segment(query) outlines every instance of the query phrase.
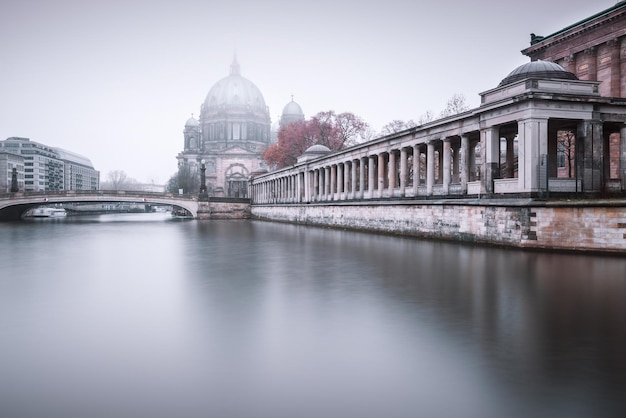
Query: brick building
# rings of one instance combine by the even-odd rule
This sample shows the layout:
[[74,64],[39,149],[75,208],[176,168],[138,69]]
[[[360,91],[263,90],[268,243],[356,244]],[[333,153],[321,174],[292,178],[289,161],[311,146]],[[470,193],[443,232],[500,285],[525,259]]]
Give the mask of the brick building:
[[[556,63],[577,76],[580,80],[599,81],[599,92],[601,96],[621,98],[626,98],[626,1],[621,1],[611,7],[547,36],[531,35],[531,46],[521,51],[533,61],[542,60]],[[626,156],[620,149],[620,136],[613,134],[608,139],[610,162],[610,178],[619,178],[620,165],[626,167]],[[566,154],[572,155],[573,150],[563,145],[564,152],[559,156],[560,170],[566,178],[571,171]]]

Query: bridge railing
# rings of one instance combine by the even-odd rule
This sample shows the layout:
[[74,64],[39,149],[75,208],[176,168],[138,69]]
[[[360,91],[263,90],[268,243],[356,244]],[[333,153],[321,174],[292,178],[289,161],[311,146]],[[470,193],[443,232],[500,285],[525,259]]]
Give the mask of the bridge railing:
[[99,195],[127,197],[137,197],[144,198],[149,197],[175,199],[179,198],[191,200],[197,200],[197,194],[179,194],[155,192],[132,191],[124,190],[68,190],[64,191],[29,191],[9,193],[0,193],[0,197],[5,199],[25,197],[36,197],[40,196],[45,197],[85,196],[95,196]]

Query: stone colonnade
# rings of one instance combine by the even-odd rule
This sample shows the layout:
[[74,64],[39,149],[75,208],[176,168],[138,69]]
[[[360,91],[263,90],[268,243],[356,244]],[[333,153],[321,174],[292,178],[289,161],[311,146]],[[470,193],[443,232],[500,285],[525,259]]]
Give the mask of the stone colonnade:
[[[482,106],[469,112],[373,140],[348,149],[321,156],[303,154],[294,166],[254,177],[250,182],[250,198],[258,204],[323,202],[368,199],[456,197],[490,195],[532,196],[549,190],[567,193],[626,192],[626,106],[599,96],[597,82],[531,79],[521,81],[482,93]],[[557,172],[557,157],[562,148],[557,134],[564,130],[574,133],[575,177],[560,178]],[[551,93],[553,100],[537,99],[538,92]],[[611,145],[610,136],[618,136],[618,146]],[[588,104],[591,97],[595,105]],[[612,157],[614,150],[619,157]]]

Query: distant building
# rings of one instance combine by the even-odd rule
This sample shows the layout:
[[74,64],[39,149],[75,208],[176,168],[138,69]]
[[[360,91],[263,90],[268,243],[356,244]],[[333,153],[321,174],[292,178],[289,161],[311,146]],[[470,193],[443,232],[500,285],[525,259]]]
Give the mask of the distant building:
[[[0,143],[0,154],[12,154],[21,157],[21,166],[19,159],[8,157],[0,157],[1,162],[6,160],[7,167],[5,171],[0,161],[0,184],[4,187],[7,181],[10,185],[10,176],[8,180],[4,177],[9,169],[8,164],[14,164],[18,169],[18,181],[20,191],[50,191],[73,190],[99,190],[99,172],[95,170],[90,160],[83,156],[60,148],[50,146],[21,137],[10,137]],[[20,167],[23,168],[20,174]]]
[[11,191],[12,177],[13,170],[15,167],[18,183],[18,190],[24,190],[24,158],[20,155],[12,153],[6,152],[0,149],[0,193],[7,193]]
[[[581,80],[601,82],[598,87],[600,96],[626,98],[626,1],[621,1],[609,8],[546,36],[531,35],[530,46],[521,51],[533,61],[548,61],[558,64]],[[559,139],[559,150],[557,163],[560,176],[571,177],[575,171],[571,165],[575,151],[575,132]],[[626,166],[626,150],[620,150],[620,135],[612,134],[608,139],[608,156],[611,162],[609,169],[609,178],[620,178],[620,166]]]
[[574,74],[581,80],[601,82],[599,86],[599,92],[602,96],[621,97],[626,97],[626,40],[626,1],[620,1],[616,5],[546,36],[531,35],[531,46],[521,51],[533,61],[540,60],[555,62],[560,65],[568,71]]
[[[266,169],[261,155],[269,145],[276,140],[275,131],[271,125],[269,109],[259,88],[252,82],[242,76],[239,64],[235,56],[230,68],[230,74],[213,85],[201,107],[199,121],[192,117],[187,120],[183,131],[184,147],[177,157],[179,170],[185,169],[200,177],[200,167],[204,161],[206,169],[206,183],[209,196],[247,197],[247,183],[251,174]],[[304,116],[299,105],[293,101],[284,108],[300,114],[283,115],[286,120]],[[197,193],[197,189],[184,192]]]

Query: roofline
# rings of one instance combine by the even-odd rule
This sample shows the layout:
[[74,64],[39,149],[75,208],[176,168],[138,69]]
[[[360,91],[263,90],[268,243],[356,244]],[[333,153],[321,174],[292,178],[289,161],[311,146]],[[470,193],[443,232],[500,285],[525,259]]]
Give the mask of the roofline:
[[540,49],[547,46],[548,42],[561,35],[571,31],[576,28],[583,27],[587,24],[602,17],[609,15],[614,12],[624,8],[623,12],[626,13],[626,0],[622,0],[615,5],[611,7],[575,23],[568,26],[542,38],[542,39],[522,50],[521,53],[528,56],[531,51]]

